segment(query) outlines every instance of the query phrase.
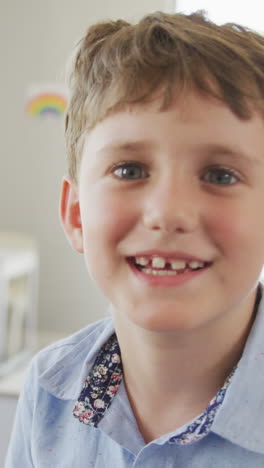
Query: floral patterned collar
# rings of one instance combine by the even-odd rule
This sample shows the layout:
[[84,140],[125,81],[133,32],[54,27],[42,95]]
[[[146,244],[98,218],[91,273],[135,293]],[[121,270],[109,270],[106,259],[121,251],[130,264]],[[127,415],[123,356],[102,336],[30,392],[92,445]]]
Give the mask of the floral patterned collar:
[[86,379],[83,388],[73,411],[74,416],[79,419],[82,423],[96,427],[102,419],[119,387],[122,380],[122,368],[120,348],[117,339],[116,334],[113,334],[101,349],[96,359],[93,367],[90,373]]
[[[73,415],[81,422],[88,425],[96,427],[104,416],[120,386],[123,376],[122,369],[121,354],[116,334],[113,334],[101,349],[96,359],[93,367],[84,384],[83,388],[73,411]],[[223,401],[228,387],[234,374],[236,366],[226,380],[223,386],[217,393],[214,398],[210,401],[209,405],[204,412],[188,425],[184,429],[181,433],[170,438],[168,442],[183,445],[194,442],[206,436],[209,432],[213,422],[216,413]]]

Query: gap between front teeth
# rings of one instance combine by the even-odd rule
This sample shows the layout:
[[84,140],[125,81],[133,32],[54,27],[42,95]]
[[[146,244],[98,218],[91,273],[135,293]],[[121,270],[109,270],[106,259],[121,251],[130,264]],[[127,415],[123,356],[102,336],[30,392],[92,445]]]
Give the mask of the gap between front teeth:
[[135,260],[136,264],[144,267],[151,263],[152,268],[164,268],[166,265],[166,263],[170,263],[172,270],[181,270],[186,269],[184,268],[189,267],[193,269],[205,266],[204,265],[204,263],[197,261],[193,261],[187,262],[182,260],[178,260],[167,262],[164,258],[160,257],[155,257],[150,261],[145,257],[136,257]]

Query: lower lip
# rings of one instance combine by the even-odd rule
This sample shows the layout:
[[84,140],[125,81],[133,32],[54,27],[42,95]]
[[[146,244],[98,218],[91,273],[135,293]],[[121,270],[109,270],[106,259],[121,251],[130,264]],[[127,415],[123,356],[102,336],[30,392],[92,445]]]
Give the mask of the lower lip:
[[129,261],[128,260],[128,264],[135,275],[139,279],[149,285],[154,286],[165,286],[163,287],[179,286],[200,276],[209,269],[209,265],[199,270],[195,270],[177,274],[172,276],[162,276],[147,274],[137,268],[133,262]]

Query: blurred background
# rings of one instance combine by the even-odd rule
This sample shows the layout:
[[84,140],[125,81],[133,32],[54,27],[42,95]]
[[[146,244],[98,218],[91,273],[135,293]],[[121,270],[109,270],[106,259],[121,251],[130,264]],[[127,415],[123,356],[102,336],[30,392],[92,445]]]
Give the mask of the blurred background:
[[66,170],[63,130],[63,108],[68,95],[65,86],[65,65],[77,42],[89,25],[99,20],[123,18],[133,22],[146,13],[158,10],[170,12],[181,11],[188,13],[201,9],[207,10],[209,17],[218,23],[237,22],[262,32],[264,28],[259,0],[249,2],[217,0],[134,0],[130,2],[126,0],[0,0],[0,55],[1,59],[0,92],[1,111],[0,116],[1,142],[0,165],[0,385],[0,407],[6,427],[0,427],[0,465],[5,452],[10,429],[6,425],[7,420],[11,426],[17,398],[21,387],[24,369],[14,357],[20,353],[26,363],[25,357],[33,342],[22,327],[38,331],[36,349],[57,338],[73,332],[107,314],[106,302],[89,279],[85,269],[82,256],[73,251],[67,242],[60,225],[58,211],[61,179]]

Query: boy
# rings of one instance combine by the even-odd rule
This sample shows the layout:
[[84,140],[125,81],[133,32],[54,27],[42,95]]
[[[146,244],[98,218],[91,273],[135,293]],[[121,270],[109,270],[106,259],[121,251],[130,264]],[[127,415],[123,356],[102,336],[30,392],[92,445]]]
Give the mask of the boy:
[[79,46],[71,78],[71,95],[66,120],[66,137],[70,174],[63,179],[61,201],[61,220],[72,247],[83,254],[89,273],[111,303],[111,317],[96,323],[41,352],[33,359],[20,400],[5,468],[83,467],[110,468],[190,468],[207,467],[258,468],[264,466],[264,317],[260,276],[264,260],[264,153],[263,111],[264,107],[264,38],[237,25],[216,26],[199,13],[191,15],[150,14],[136,25],[121,21],[98,24],[90,28]]

